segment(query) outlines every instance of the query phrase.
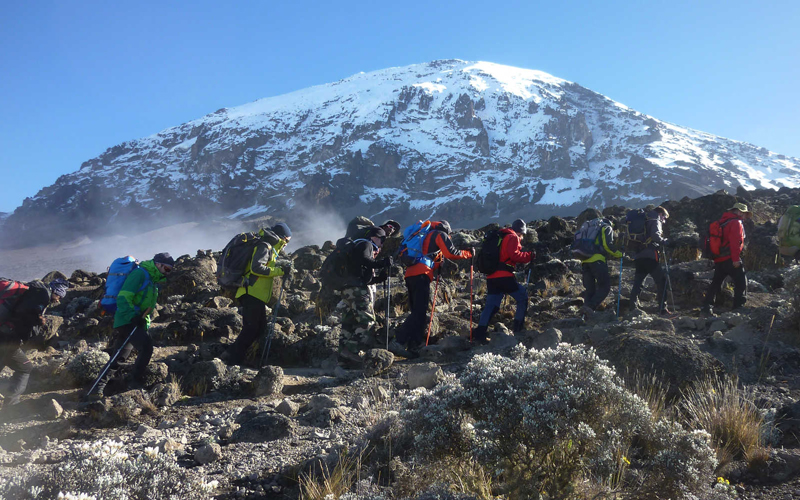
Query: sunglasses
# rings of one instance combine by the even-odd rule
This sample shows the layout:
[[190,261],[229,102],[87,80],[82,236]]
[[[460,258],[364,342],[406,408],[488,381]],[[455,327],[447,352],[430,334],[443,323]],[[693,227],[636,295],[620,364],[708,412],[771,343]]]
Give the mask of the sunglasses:
[[163,271],[164,274],[168,274],[172,272],[173,268],[172,266],[161,264]]

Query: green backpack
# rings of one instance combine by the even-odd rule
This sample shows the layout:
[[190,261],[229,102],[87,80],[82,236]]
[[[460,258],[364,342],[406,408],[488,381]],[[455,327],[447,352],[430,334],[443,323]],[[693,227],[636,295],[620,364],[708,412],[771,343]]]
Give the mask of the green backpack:
[[779,219],[777,235],[781,246],[789,247],[800,246],[800,205],[795,205],[789,207],[783,216]]

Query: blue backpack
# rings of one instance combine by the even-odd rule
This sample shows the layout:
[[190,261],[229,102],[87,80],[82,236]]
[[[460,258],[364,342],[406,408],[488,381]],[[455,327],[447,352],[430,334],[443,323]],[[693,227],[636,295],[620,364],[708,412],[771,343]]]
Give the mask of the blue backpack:
[[403,239],[400,246],[398,256],[402,264],[406,266],[410,266],[420,262],[429,267],[433,267],[433,260],[427,255],[423,253],[423,244],[425,239],[432,229],[432,224],[430,220],[419,221],[405,229],[403,233]]
[[[108,274],[106,282],[106,292],[100,304],[107,314],[111,314],[115,313],[117,308],[117,297],[129,274],[134,270],[140,267],[137,260],[131,256],[126,256],[114,260],[108,270]],[[150,283],[150,276],[148,272],[143,269],[145,273],[145,281],[138,291],[144,290]]]
[[585,221],[576,233],[571,248],[571,252],[574,258],[584,260],[589,258],[596,254],[605,254],[605,251],[600,240],[602,231],[606,228],[612,227],[609,220],[602,218]]

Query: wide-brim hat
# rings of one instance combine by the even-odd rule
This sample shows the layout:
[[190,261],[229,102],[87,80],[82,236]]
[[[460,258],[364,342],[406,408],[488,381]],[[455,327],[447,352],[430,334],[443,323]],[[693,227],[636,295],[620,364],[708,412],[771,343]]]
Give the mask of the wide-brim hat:
[[746,205],[742,203],[735,203],[732,207],[727,210],[729,211],[734,210],[738,210],[741,212],[746,213],[750,213],[749,209],[748,209],[747,205]]

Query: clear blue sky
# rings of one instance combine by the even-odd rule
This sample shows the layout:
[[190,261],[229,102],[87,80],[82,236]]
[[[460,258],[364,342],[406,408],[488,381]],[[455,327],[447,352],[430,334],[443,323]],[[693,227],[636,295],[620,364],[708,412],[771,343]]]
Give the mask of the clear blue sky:
[[220,109],[347,77],[355,73],[446,58],[488,61],[539,70],[576,82],[659,119],[762,146],[780,153],[800,157],[800,1],[756,2],[742,0],[647,2],[504,1],[300,2],[121,2],[5,1],[0,6],[0,174],[3,178],[0,211],[10,211],[60,175],[75,171],[82,162],[123,141],[145,136]]

